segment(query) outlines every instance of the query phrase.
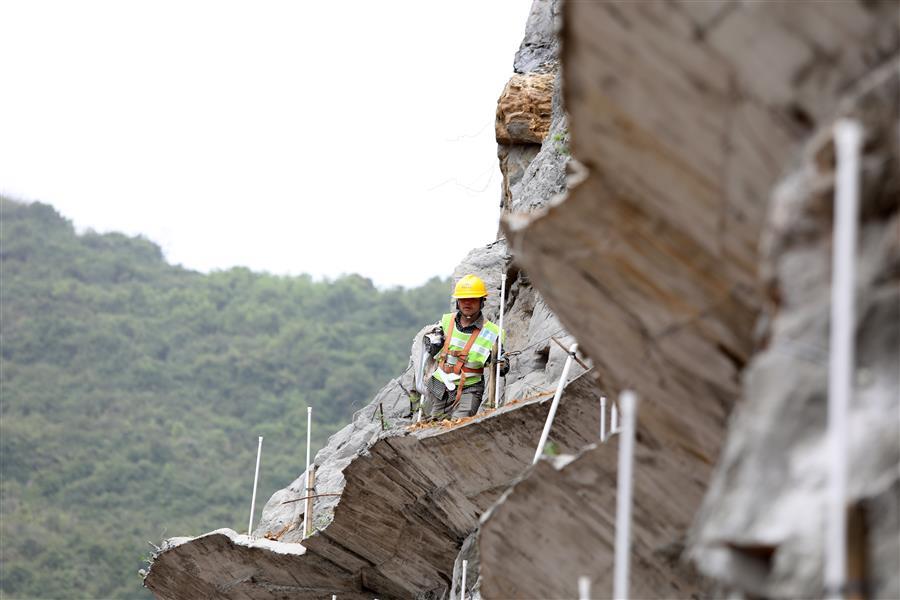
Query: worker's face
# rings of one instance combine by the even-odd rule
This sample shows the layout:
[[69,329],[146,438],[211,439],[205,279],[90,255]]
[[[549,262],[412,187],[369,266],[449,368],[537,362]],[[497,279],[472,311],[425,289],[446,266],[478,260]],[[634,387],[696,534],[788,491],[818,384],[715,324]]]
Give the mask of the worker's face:
[[460,310],[464,316],[471,317],[475,315],[479,312],[481,305],[481,298],[460,298],[458,301]]

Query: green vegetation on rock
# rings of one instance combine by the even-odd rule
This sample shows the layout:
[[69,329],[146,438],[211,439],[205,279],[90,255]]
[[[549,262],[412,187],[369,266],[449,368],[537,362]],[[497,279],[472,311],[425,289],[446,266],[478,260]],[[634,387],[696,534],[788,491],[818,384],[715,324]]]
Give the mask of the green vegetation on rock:
[[314,452],[388,381],[405,369],[413,334],[446,310],[449,282],[435,278],[420,288],[377,290],[369,280],[353,275],[319,283],[307,276],[280,277],[239,268],[205,275],[167,264],[158,246],[144,239],[115,234],[77,233],[47,204],[21,204],[0,197],[0,541],[0,595],[4,598],[150,598],[138,575],[153,547],[164,537],[199,534],[223,526],[246,531],[258,434],[264,437],[256,520],[267,497],[303,472],[307,405],[314,407]]

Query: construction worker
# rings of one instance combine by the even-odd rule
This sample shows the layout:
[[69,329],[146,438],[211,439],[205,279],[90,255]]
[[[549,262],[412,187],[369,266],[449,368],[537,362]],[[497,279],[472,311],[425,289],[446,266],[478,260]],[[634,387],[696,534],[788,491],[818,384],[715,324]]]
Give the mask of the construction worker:
[[[469,274],[460,279],[456,285],[452,296],[456,301],[456,312],[444,314],[440,323],[425,337],[426,349],[437,362],[437,367],[426,383],[430,405],[428,416],[432,419],[456,419],[474,415],[481,404],[485,385],[484,370],[490,362],[493,347],[501,333],[498,326],[484,318],[482,311],[488,293],[484,281],[477,276]],[[503,357],[498,357],[503,377],[509,371],[508,361]]]

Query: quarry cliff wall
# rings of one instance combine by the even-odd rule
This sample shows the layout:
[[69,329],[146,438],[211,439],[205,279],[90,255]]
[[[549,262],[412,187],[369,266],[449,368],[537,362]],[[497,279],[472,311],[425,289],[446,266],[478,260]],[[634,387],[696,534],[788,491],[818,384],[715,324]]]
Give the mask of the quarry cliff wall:
[[[300,530],[306,492],[303,474],[269,499],[252,537],[225,530],[165,541],[144,582],[160,598],[228,597],[233,598],[456,598],[460,592],[462,561],[468,560],[467,598],[576,597],[577,576],[590,576],[595,598],[610,596],[615,514],[616,439],[599,441],[599,399],[630,387],[639,393],[631,582],[635,597],[702,597],[733,593],[764,597],[813,596],[821,592],[824,411],[833,167],[829,128],[836,116],[857,115],[867,131],[860,263],[856,431],[872,431],[852,447],[852,496],[867,560],[859,576],[877,597],[898,597],[900,438],[900,350],[900,241],[898,237],[898,5],[890,2],[797,3],[679,2],[594,3],[535,0],[511,77],[495,108],[503,217],[500,238],[465,255],[454,276],[475,272],[491,290],[485,314],[495,320],[502,300],[512,367],[503,387],[503,407],[460,422],[414,426],[409,401],[421,341],[412,340],[410,369],[387,385],[317,455],[313,534],[304,540]],[[577,339],[581,349],[550,437],[563,455],[529,466],[569,344]]]

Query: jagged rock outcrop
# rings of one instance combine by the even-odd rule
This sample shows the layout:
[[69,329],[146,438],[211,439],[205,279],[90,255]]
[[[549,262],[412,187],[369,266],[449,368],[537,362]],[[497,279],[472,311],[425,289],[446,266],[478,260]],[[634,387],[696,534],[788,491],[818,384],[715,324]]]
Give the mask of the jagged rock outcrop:
[[[407,431],[410,392],[420,345],[415,341],[409,370],[391,383],[316,455],[315,534],[301,545],[299,525],[303,517],[304,476],[271,497],[253,539],[223,530],[192,539],[167,540],[144,581],[158,596],[168,598],[193,597],[201,593],[232,597],[309,597],[331,592],[346,597],[376,593],[381,597],[444,596],[460,543],[476,526],[478,516],[530,462],[551,395],[566,357],[563,348],[573,341],[518,269],[510,264],[503,240],[471,252],[457,268],[456,277],[472,271],[485,279],[492,292],[485,309],[489,317],[496,319],[501,273],[507,273],[506,350],[512,350],[512,366],[500,396],[508,406],[456,429]],[[512,114],[517,101],[510,101],[505,130],[514,134],[530,161],[549,125],[560,127],[559,93],[551,94],[552,76],[530,74],[524,95],[519,96],[521,112],[531,111],[527,128],[515,127],[521,116]],[[574,451],[594,438],[599,416],[584,405],[597,402],[595,392],[580,395],[567,392],[552,437],[564,451]],[[549,28],[559,3],[537,1],[523,47],[538,70],[554,69],[555,36]],[[582,378],[578,389],[592,389],[592,382]],[[575,365],[571,377],[576,378],[585,368]],[[260,542],[263,535],[279,541]]]
[[[515,209],[514,200],[522,195],[516,192],[529,168],[536,164],[543,164],[546,160],[535,160],[549,134],[553,136],[561,154],[565,146],[559,125],[562,114],[559,91],[558,46],[556,31],[559,19],[559,0],[534,0],[526,26],[525,36],[514,62],[515,73],[507,83],[497,103],[495,130],[502,181],[501,194],[501,207],[505,210]],[[546,197],[541,196],[538,204],[546,203]]]
[[[526,280],[515,278],[507,297],[507,349],[516,350],[504,389],[506,406],[456,426],[407,429],[411,422],[409,392],[414,389],[414,374],[421,347],[418,335],[412,347],[410,369],[382,389],[370,405],[356,414],[352,423],[333,436],[315,458],[317,473],[313,519],[316,532],[303,541],[299,525],[303,517],[304,476],[272,495],[252,539],[225,529],[199,537],[167,540],[155,557],[144,583],[159,597],[304,598],[337,594],[342,598],[371,598],[444,597],[450,584],[455,558],[464,539],[476,528],[479,516],[530,463],[566,353],[551,340],[554,336],[565,346],[573,340],[552,316]],[[593,440],[599,425],[595,391],[581,394],[567,393],[559,411],[552,438],[563,451],[573,452]],[[498,312],[500,277],[508,255],[502,241],[471,251],[458,268],[456,276],[472,272],[484,278],[491,292],[485,309],[490,319]],[[592,382],[583,377],[576,389],[594,390]],[[576,365],[570,377],[576,378],[586,370]]]
[[501,206],[510,208],[512,196],[512,187],[520,182],[526,170],[540,150],[541,144],[549,132],[551,123],[553,90],[555,75],[551,73],[516,74],[509,80],[498,101],[495,128],[495,136],[498,143],[498,155],[502,180],[502,197]]
[[527,74],[516,74],[509,80],[500,97],[497,104],[495,131],[496,140],[500,144],[541,144],[549,131],[551,118],[554,73],[531,73]]
[[[198,538],[169,540],[155,558],[145,584],[162,598],[226,597],[231,598],[305,598],[336,594],[343,598],[406,598],[426,594],[441,598],[446,591],[460,544],[477,525],[480,514],[490,506],[531,461],[550,399],[546,397],[505,407],[454,427],[431,427],[410,432],[385,432],[350,459],[342,472],[341,496],[327,518],[330,522],[301,544],[289,542],[300,535],[295,529],[278,542],[249,538],[224,529]],[[561,403],[553,436],[562,450],[572,452],[593,440],[600,423],[592,394],[569,393]]]
[[559,39],[557,33],[560,15],[560,0],[534,0],[528,16],[524,38],[514,60],[514,72],[519,73],[544,72],[554,70],[556,66],[559,44]]
[[[730,588],[760,597],[814,597],[821,594],[828,464],[827,413],[834,152],[830,127],[826,125],[813,136],[802,152],[799,166],[780,183],[774,194],[763,247],[763,274],[766,287],[765,346],[746,371],[743,402],[732,421],[727,442],[695,528],[692,554],[701,569]],[[862,165],[861,222],[857,263],[856,380],[848,425],[850,438],[848,499],[855,518],[851,520],[851,580],[871,598],[900,598],[900,527],[897,502],[900,483],[900,207],[900,152],[896,135],[900,121],[900,60],[896,57],[852,88],[838,112],[860,119],[866,131]]]

